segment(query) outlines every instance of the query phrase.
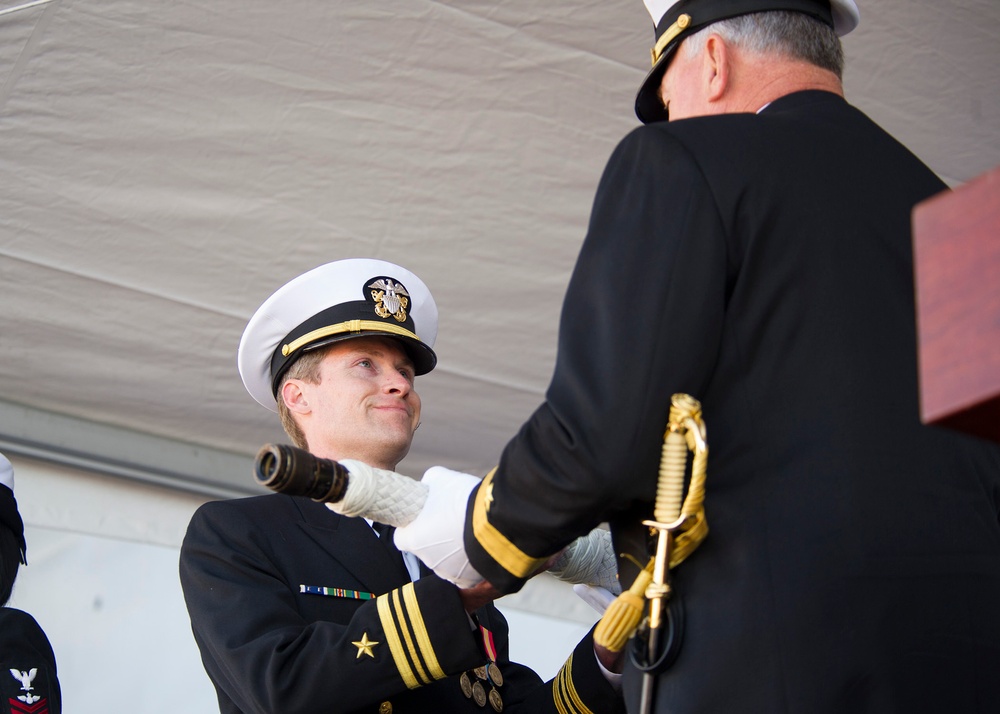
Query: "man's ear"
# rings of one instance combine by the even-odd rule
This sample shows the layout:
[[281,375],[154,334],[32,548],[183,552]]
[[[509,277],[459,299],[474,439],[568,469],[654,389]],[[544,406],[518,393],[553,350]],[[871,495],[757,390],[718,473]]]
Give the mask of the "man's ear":
[[706,91],[705,96],[710,103],[719,101],[724,98],[730,86],[733,56],[732,51],[723,38],[717,34],[710,34],[706,41],[704,54],[703,79]]
[[303,381],[293,378],[285,381],[282,386],[280,395],[285,405],[290,412],[297,414],[306,414],[311,411],[306,394],[303,388]]

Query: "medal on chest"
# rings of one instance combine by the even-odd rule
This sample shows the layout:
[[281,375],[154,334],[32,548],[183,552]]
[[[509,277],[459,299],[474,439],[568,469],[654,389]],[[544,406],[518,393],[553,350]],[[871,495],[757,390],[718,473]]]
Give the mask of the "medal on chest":
[[460,686],[465,697],[471,699],[480,707],[485,707],[488,702],[493,710],[498,713],[503,711],[503,700],[499,690],[504,681],[501,671],[496,662],[496,651],[493,633],[479,624],[478,629],[488,661],[483,665],[463,673],[460,677]]

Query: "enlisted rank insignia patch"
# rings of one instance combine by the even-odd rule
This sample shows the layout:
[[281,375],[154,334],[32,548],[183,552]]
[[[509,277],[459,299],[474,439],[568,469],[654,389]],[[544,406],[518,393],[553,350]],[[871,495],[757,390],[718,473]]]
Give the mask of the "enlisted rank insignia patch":
[[409,295],[404,286],[390,278],[384,277],[375,280],[368,285],[371,289],[371,295],[375,303],[375,313],[384,319],[391,316],[401,323],[406,321],[407,315],[406,310],[409,304]]
[[[15,668],[9,668],[9,674],[20,684],[13,696],[8,697],[9,710],[13,714],[49,714],[48,698],[38,695],[33,684],[38,672],[38,668],[32,668],[25,671]],[[6,685],[2,690],[7,690]]]

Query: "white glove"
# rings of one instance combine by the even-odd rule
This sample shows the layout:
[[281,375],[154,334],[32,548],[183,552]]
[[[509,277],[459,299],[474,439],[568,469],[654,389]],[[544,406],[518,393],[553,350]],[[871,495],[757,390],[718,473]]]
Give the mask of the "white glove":
[[584,584],[575,584],[573,587],[574,592],[585,602],[602,615],[615,599],[615,595],[603,587]]
[[620,594],[621,588],[618,580],[617,565],[612,538],[608,529],[596,528],[589,533],[577,539],[568,546],[563,553],[551,567],[548,572],[560,579],[568,582],[594,585],[609,591],[614,595]]
[[421,483],[428,487],[427,499],[420,513],[407,525],[397,528],[394,535],[394,543],[400,550],[413,553],[439,576],[463,588],[469,588],[483,581],[482,576],[471,566],[464,548],[464,532],[467,506],[471,492],[480,482],[480,478],[438,466],[426,470]]

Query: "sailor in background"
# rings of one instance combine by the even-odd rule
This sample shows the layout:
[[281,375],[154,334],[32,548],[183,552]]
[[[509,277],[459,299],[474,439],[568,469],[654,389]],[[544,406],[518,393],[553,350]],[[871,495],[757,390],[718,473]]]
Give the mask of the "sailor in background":
[[[912,206],[946,187],[921,161],[845,99],[841,81],[843,55],[839,39],[860,21],[854,0],[646,0],[655,28],[654,66],[639,90],[635,110],[645,125],[627,135],[612,154],[598,188],[587,233],[565,297],[555,370],[543,403],[505,447],[496,470],[472,493],[465,513],[452,520],[474,569],[502,592],[516,591],[542,560],[601,521],[611,522],[625,588],[649,556],[644,519],[650,518],[671,394],[686,393],[701,401],[711,444],[705,497],[709,537],[674,573],[675,602],[684,606],[684,640],[675,664],[656,678],[654,712],[682,714],[721,713],[1000,712],[1000,447],[920,423],[910,220]],[[419,554],[426,543],[413,528],[433,517],[397,530],[396,545]],[[624,689],[630,712],[636,709],[641,676],[626,665]],[[884,38],[887,53],[901,47],[901,38]]]
[[12,463],[0,453],[0,701],[0,714],[30,714],[37,713],[58,714],[62,711],[61,696],[54,653],[47,636],[33,617],[26,612],[7,606],[21,564],[27,565],[23,524],[14,495],[14,473]]

